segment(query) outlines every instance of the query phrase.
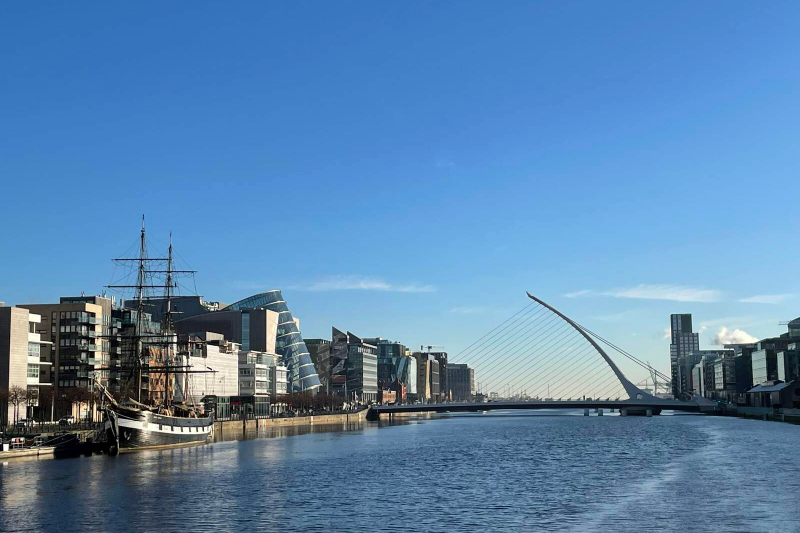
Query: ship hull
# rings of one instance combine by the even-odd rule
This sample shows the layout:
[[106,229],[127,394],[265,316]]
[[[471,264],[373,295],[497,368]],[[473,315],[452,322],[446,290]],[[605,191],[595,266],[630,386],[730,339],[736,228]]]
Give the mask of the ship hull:
[[191,418],[160,415],[146,411],[135,411],[119,410],[117,415],[119,451],[123,452],[128,450],[206,443],[213,434],[213,417],[201,418]]

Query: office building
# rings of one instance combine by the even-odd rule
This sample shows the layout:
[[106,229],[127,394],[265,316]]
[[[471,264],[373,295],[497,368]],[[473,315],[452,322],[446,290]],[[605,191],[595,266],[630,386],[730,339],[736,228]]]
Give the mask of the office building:
[[[210,312],[218,311],[226,306],[219,302],[206,302],[201,296],[191,295],[181,296],[179,295],[170,297],[170,307],[173,317],[173,321],[192,317]],[[159,323],[163,322],[166,311],[166,299],[162,298],[148,298],[146,310],[151,316],[153,321]],[[124,300],[122,307],[130,309],[137,309],[138,303],[135,299]]]
[[437,362],[436,368],[438,372],[438,380],[435,386],[436,391],[434,391],[432,387],[432,393],[435,401],[440,402],[450,401],[450,388],[447,377],[448,361],[448,356],[447,352],[430,352],[427,354]]
[[670,314],[670,354],[672,385],[672,395],[677,398],[681,392],[688,392],[688,377],[686,373],[681,374],[679,362],[681,358],[699,350],[699,334],[692,332],[692,318],[691,314]]
[[61,297],[59,303],[43,304],[24,304],[18,306],[41,316],[41,323],[36,330],[47,344],[42,344],[41,357],[52,363],[52,373],[39,378],[53,384],[55,405],[53,411],[55,417],[72,414],[83,419],[97,416],[91,410],[91,402],[74,402],[77,393],[71,393],[73,389],[93,390],[94,378],[107,387],[109,378],[110,350],[109,333],[114,302],[110,297],[81,295],[73,297]]
[[405,389],[406,396],[408,401],[416,401],[417,397],[417,386],[418,382],[417,375],[417,360],[407,349],[403,359],[399,362],[397,372],[399,382]]
[[[194,331],[212,331],[223,334],[226,339],[239,343],[244,350],[252,350],[278,354],[287,368],[290,392],[316,391],[321,384],[309,352],[300,333],[299,322],[292,316],[280,291],[274,290],[251,296],[226,306],[203,303],[197,296],[194,301],[183,301],[183,318],[175,323],[176,330],[180,333],[190,333]],[[270,346],[270,341],[274,337],[275,346]],[[276,331],[275,337],[270,333]],[[178,308],[182,309],[179,301]]]
[[276,356],[268,353],[239,350],[238,354],[239,364],[239,402],[243,405],[248,405],[247,412],[257,416],[265,416],[270,414],[270,399],[271,393],[270,379],[271,377],[270,368],[275,366]]
[[447,383],[449,384],[452,402],[470,402],[475,400],[475,390],[474,369],[465,364],[451,364],[447,365]]
[[330,340],[326,339],[314,338],[316,339],[304,339],[305,343],[310,355],[320,381],[320,391],[331,394],[330,380],[331,372],[330,361],[331,363],[330,353],[332,344]]
[[378,371],[377,348],[373,345],[365,342],[354,334],[347,332],[347,389],[348,399],[362,403],[369,403],[378,401],[378,382],[377,375]]
[[226,340],[222,334],[211,332],[199,332],[189,335],[179,335],[180,352],[187,354],[184,359],[190,373],[180,374],[175,384],[174,400],[184,402],[191,404],[199,404],[204,397],[211,396],[230,398],[239,395],[240,388],[239,379],[239,344]]
[[188,354],[184,362],[191,372],[179,375],[175,385],[175,400],[198,405],[211,398],[217,406],[218,417],[243,413],[256,416],[267,416],[270,412],[270,406],[275,398],[286,393],[286,370],[277,354],[241,349],[241,345],[227,340],[223,335],[211,331],[180,336],[181,352]]
[[397,372],[397,366],[401,358],[405,357],[406,347],[400,343],[378,337],[376,338],[367,338],[363,341],[376,346],[378,364],[377,371],[378,387],[384,389],[388,388],[398,379]]
[[736,359],[733,351],[728,351],[713,362],[714,386],[710,398],[735,403],[737,398],[736,371],[735,363]]
[[19,394],[14,402],[9,401],[0,406],[0,427],[4,427],[22,418],[32,418],[43,421],[52,420],[52,384],[48,379],[52,363],[42,349],[51,347],[49,341],[43,341],[40,334],[42,317],[24,308],[3,306],[0,302],[0,390]]
[[417,370],[417,400],[423,403],[435,403],[441,401],[440,396],[440,370],[439,361],[431,354],[424,352],[415,352],[414,356],[416,360]]
[[375,345],[377,349],[378,363],[378,387],[387,390],[394,390],[397,394],[397,401],[403,402],[415,399],[417,392],[417,379],[416,360],[405,346],[401,343],[384,339],[379,337],[375,338],[364,339],[367,343]]
[[414,357],[416,361],[417,371],[417,391],[416,400],[422,403],[430,403],[431,397],[431,388],[430,384],[431,368],[431,363],[426,354],[419,352],[415,352]]
[[169,376],[164,372],[142,371],[141,376],[136,375],[135,361],[139,359],[146,362],[148,366],[164,366],[166,337],[162,336],[161,324],[154,321],[151,314],[134,309],[124,308],[112,308],[108,339],[110,356],[107,388],[116,398],[124,400],[128,398],[139,399],[144,403],[162,401],[166,390],[174,390],[174,376]]
[[777,374],[778,380],[785,382],[789,382],[800,378],[800,353],[798,349],[799,342],[788,343],[787,348],[776,353],[777,365]]

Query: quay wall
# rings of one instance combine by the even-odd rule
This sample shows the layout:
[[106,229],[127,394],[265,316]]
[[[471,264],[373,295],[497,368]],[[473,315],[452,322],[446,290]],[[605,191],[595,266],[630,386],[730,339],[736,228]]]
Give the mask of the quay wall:
[[731,416],[748,419],[753,419],[767,421],[775,421],[796,424],[800,424],[800,409],[781,409],[779,413],[770,408],[740,407],[736,410],[732,410],[715,413],[718,416]]
[[368,408],[355,413],[281,418],[258,419],[225,421],[216,421],[214,424],[214,431],[216,436],[223,436],[227,437],[239,433],[246,433],[274,427],[308,426],[319,425],[349,423],[366,421],[366,415]]

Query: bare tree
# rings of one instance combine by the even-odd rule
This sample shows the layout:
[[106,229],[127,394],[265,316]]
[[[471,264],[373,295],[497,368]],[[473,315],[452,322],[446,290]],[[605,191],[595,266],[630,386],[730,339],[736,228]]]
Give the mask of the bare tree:
[[72,412],[74,407],[77,406],[77,414],[76,418],[80,419],[82,406],[90,403],[92,394],[88,389],[81,387],[71,387],[65,391],[66,399],[70,405],[70,412]]
[[14,407],[14,423],[16,424],[19,419],[19,405],[25,403],[27,396],[27,389],[14,384],[9,390],[9,401]]
[[7,388],[0,388],[0,429],[8,425],[8,420],[7,418],[10,392]]

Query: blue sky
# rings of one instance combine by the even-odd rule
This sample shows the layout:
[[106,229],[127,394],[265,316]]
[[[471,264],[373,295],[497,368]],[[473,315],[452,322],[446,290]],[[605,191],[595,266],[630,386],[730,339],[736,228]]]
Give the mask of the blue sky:
[[537,294],[580,322],[666,370],[669,344],[662,336],[671,312],[693,312],[705,348],[723,328],[761,338],[782,332],[778,322],[800,316],[796,266],[800,69],[800,4],[733,2],[377,2],[103,3],[9,2],[0,7],[0,178],[2,185],[0,299],[10,303],[51,301],[64,294],[100,291],[112,276],[111,260],[134,243],[143,212],[153,240],[163,242],[171,230],[181,256],[198,271],[197,290],[207,298],[230,302],[260,290],[282,288],[307,337],[328,336],[332,325],[366,336],[379,335],[414,345],[437,344],[454,354],[526,304],[525,289]]

